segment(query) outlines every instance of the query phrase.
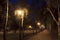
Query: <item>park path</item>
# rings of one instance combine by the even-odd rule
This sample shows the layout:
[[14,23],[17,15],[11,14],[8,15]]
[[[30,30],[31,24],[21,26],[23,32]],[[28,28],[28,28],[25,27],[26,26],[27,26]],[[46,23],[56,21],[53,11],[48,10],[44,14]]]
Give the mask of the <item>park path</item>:
[[51,40],[51,36],[49,32],[46,30],[45,30],[41,32],[36,35],[35,35],[28,39],[29,40]]

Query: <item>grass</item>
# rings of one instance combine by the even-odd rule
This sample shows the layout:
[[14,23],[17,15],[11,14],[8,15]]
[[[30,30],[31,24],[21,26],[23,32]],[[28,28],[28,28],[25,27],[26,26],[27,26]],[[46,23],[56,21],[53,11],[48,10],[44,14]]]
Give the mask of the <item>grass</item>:
[[[10,33],[6,33],[6,40],[19,40],[19,33],[17,32],[18,33],[11,32]],[[27,40],[34,35],[33,32],[34,31],[25,31],[24,34],[24,40]],[[3,40],[3,33],[0,33],[0,40]]]
[[[19,39],[19,35],[14,33],[12,34],[6,34],[6,40],[18,40]],[[0,34],[0,40],[3,40],[3,34]]]
[[[7,32],[6,36],[6,40],[19,40],[19,34],[18,33],[14,33],[8,34]],[[24,34],[24,40],[25,40],[29,39],[32,35],[33,37],[33,33],[26,33],[28,34]],[[3,40],[3,34],[0,34],[0,40]]]

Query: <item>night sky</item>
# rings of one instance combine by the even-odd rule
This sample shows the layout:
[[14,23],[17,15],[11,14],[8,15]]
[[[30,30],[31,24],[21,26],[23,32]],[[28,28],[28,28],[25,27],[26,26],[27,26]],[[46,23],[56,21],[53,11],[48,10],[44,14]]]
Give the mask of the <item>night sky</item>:
[[9,3],[14,4],[14,3],[18,3],[18,0],[9,0]]
[[[38,1],[37,6],[39,6],[39,7],[45,4],[45,0],[38,0],[39,2]],[[30,5],[34,2],[36,3],[36,0],[26,0],[26,3]],[[19,2],[19,0],[9,0],[9,3],[14,4]]]
[[[30,5],[33,3],[35,4],[35,8],[38,8],[43,6],[44,4],[45,6],[45,0],[38,0],[38,3],[37,0],[26,0],[26,2],[29,6]],[[20,1],[18,0],[9,0],[9,3],[12,4],[16,4]],[[29,15],[31,19],[34,19],[35,15],[31,13]],[[32,16],[33,16],[33,17],[32,18]]]

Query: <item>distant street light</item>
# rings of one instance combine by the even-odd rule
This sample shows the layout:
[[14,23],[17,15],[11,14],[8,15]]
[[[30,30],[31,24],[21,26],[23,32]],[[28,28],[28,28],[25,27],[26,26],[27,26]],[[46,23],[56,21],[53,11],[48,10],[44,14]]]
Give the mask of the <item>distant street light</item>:
[[39,22],[37,22],[37,25],[40,26],[42,24]]
[[[21,35],[23,34],[23,25],[24,17],[27,16],[28,10],[25,8],[22,9],[22,8],[15,10],[15,16],[20,20],[21,18],[22,20],[21,24],[22,28],[22,32],[20,32],[20,26],[19,28],[19,37],[21,36],[21,39],[19,38],[20,39],[18,40],[22,40],[22,36]],[[20,21],[19,20],[19,25],[20,25]]]
[[30,24],[28,28],[32,28],[32,26]]

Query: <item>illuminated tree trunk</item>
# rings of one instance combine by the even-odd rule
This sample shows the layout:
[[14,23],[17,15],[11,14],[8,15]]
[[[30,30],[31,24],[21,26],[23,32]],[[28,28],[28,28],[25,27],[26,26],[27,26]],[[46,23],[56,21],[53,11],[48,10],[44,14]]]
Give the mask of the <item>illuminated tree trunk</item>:
[[48,8],[52,11],[52,15],[53,14],[55,19],[57,20],[55,22],[52,18],[51,23],[51,28],[52,40],[58,40],[58,26],[56,22],[57,21],[58,23],[58,0],[48,0],[47,4],[48,2]]
[[[2,13],[3,15],[6,14],[7,10],[7,4],[5,0],[2,0],[2,11],[3,9]],[[4,25],[3,29],[4,29],[3,34],[3,40],[6,40],[6,30]],[[4,19],[5,20],[4,24],[5,24],[6,20]],[[5,15],[4,17],[6,17]]]

